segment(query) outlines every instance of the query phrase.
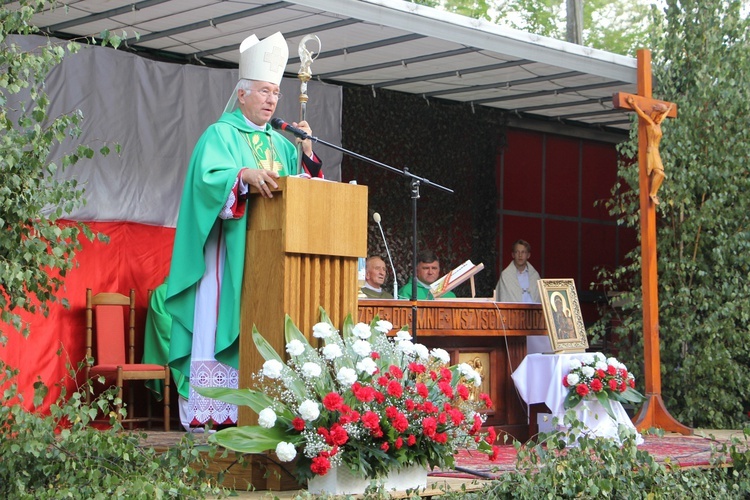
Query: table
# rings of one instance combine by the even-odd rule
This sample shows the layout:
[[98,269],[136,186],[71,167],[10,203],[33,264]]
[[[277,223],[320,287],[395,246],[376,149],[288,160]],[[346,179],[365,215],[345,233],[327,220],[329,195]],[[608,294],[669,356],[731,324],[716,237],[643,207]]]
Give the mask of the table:
[[[558,418],[561,425],[565,414],[564,402],[568,389],[563,386],[562,379],[569,372],[571,360],[579,359],[584,356],[591,356],[593,353],[567,353],[563,354],[531,354],[526,356],[519,366],[511,375],[519,394],[528,405],[543,403],[548,407],[552,414],[553,419]],[[584,400],[583,404],[579,404],[576,408],[577,417],[585,426],[587,432],[591,432],[594,436],[618,439],[618,426],[623,425],[635,432],[637,444],[641,444],[643,440],[620,403],[616,401],[610,401],[615,420],[612,419],[602,405],[597,400]]]

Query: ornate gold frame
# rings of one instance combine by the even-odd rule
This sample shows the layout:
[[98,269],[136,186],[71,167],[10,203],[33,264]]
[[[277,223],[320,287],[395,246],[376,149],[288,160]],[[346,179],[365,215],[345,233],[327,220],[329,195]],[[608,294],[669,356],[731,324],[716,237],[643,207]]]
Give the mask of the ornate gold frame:
[[588,343],[580,306],[575,286],[574,279],[540,279],[538,284],[546,326],[552,349],[555,353],[564,352],[584,352],[588,347]]

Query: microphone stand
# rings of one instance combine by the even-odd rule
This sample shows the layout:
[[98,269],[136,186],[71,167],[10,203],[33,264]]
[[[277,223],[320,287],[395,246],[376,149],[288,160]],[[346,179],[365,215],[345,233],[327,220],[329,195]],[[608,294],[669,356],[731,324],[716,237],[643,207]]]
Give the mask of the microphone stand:
[[[413,256],[411,301],[412,305],[412,339],[417,340],[417,314],[418,310],[417,303],[417,240],[418,236],[417,211],[417,203],[420,196],[420,186],[425,185],[449,193],[455,193],[452,189],[432,182],[425,178],[417,176],[410,172],[408,168],[399,169],[394,167],[346,149],[305,133],[300,130],[286,125],[283,129],[303,139],[309,139],[314,143],[318,143],[341,152],[352,157],[379,167],[396,174],[410,179],[410,187],[412,203],[412,246]],[[272,127],[279,128],[277,124],[272,122]]]

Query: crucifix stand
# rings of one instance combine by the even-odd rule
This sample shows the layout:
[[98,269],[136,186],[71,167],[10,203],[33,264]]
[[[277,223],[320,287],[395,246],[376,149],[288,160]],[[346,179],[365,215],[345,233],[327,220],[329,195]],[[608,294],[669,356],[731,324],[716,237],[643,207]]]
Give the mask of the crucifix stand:
[[[649,136],[649,121],[639,116],[638,135],[639,193],[640,205],[643,314],[644,354],[645,366],[644,371],[646,399],[634,419],[635,426],[640,431],[654,427],[673,432],[689,435],[693,433],[692,429],[676,421],[667,410],[661,396],[657,265],[656,224],[655,202],[649,197],[651,185],[648,162]],[[615,93],[613,99],[615,108],[631,110],[636,111],[634,104],[647,113],[657,105],[662,104],[666,110],[666,117],[676,118],[677,114],[676,104],[652,99],[651,52],[642,48],[637,54],[637,82],[638,94]]]

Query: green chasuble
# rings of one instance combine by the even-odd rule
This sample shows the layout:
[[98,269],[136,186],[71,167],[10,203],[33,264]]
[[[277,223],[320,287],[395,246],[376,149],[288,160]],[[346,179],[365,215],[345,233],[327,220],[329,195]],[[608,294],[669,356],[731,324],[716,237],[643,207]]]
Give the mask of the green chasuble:
[[[176,231],[165,305],[173,319],[169,352],[169,365],[189,381],[196,288],[205,271],[204,247],[213,226],[219,223],[227,251],[220,293],[214,358],[238,370],[239,346],[240,299],[243,274],[247,212],[237,219],[220,219],[219,215],[226,202],[242,168],[258,168],[257,156],[263,164],[268,164],[269,154],[258,154],[258,143],[272,145],[274,166],[281,176],[297,174],[297,154],[295,146],[267,124],[263,131],[255,131],[248,125],[239,108],[231,113],[225,113],[203,133],[193,152],[185,180]],[[188,398],[187,384],[181,384],[178,389],[181,396]]]
[[[429,288],[419,280],[417,280],[417,300],[433,300],[434,298]],[[399,299],[405,299],[410,300],[412,293],[412,284],[413,276],[409,281],[398,290]],[[441,298],[457,298],[451,290],[441,296]]]

